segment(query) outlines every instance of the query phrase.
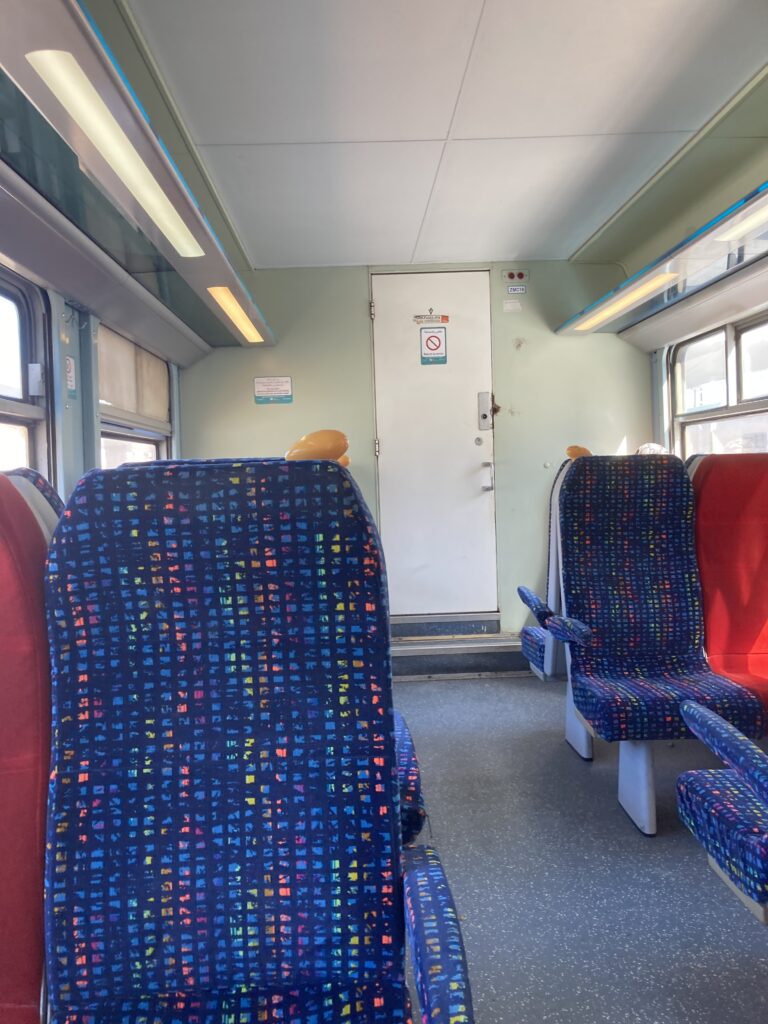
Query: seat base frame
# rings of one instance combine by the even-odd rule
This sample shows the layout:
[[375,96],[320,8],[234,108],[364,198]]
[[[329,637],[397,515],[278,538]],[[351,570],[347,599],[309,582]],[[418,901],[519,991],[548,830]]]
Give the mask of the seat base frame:
[[719,878],[737,897],[740,901],[753,915],[761,924],[768,925],[768,904],[759,903],[740,890],[724,871],[712,856],[708,854],[707,858],[709,866]]

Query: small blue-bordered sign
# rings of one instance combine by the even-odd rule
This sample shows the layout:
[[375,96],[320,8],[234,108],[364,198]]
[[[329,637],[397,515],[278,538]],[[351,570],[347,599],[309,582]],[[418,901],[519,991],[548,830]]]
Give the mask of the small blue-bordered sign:
[[420,327],[421,365],[438,364],[447,364],[447,328],[436,327]]

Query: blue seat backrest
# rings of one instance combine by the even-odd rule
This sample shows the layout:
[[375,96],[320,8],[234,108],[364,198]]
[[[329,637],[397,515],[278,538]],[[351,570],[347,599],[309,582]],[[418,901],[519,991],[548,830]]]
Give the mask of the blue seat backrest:
[[560,494],[563,587],[568,615],[583,621],[593,629],[593,644],[583,649],[571,644],[572,669],[577,673],[592,676],[633,675],[650,677],[707,667],[703,656],[703,625],[701,591],[695,553],[693,491],[683,462],[674,456],[583,457],[576,460],[566,475]]
[[[48,965],[54,1020],[78,1020],[77,1007],[97,1006],[94,1021],[118,1019],[138,1006],[153,1021],[146,999],[169,993],[203,993],[215,1020],[222,994],[239,989],[254,1020],[345,1020],[343,1005],[330,1007],[333,987],[351,982],[369,1020],[401,1020],[390,1008],[402,1004],[403,911],[398,882],[399,838],[386,591],[377,534],[350,474],[331,462],[150,463],[87,474],[70,497],[52,546],[47,584],[54,693],[54,734],[47,870]],[[280,1016],[271,1002],[286,987],[296,991]],[[326,1007],[326,1015],[301,1016],[301,1000]],[[366,985],[376,992],[368,1009]]]

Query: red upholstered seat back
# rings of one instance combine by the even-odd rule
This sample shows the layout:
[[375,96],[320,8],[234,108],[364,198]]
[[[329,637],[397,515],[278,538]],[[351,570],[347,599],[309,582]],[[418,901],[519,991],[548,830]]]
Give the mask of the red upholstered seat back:
[[764,701],[768,704],[768,454],[709,455],[700,462],[693,478],[696,501],[696,528],[697,550],[703,593],[706,650],[712,669],[759,692]]
[[43,579],[47,548],[42,531],[27,503],[8,479],[0,475],[0,1021],[4,1024],[38,1024],[43,965],[43,873],[46,781],[50,756],[50,679],[44,606]]

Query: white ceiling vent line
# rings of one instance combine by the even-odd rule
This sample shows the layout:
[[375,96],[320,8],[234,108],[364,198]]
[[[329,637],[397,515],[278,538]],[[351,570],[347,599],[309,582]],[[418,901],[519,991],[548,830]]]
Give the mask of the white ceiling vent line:
[[470,64],[472,60],[486,7],[487,0],[483,0],[478,16],[475,29],[466,59],[452,111],[448,128],[437,165],[435,173],[416,236],[409,263],[415,263],[423,231],[430,209],[436,186],[441,173],[448,143],[451,137],[456,116]]
[[[199,297],[226,326],[234,340],[244,345],[256,340],[274,343],[274,336],[247,289],[232,266],[170,156],[154,132],[133,91],[105,48],[86,14],[75,4],[63,4],[58,0],[5,0],[7,22],[13,29],[0,34],[0,65],[74,152],[85,171],[93,177],[130,222],[135,224]],[[207,289],[228,288],[255,332],[248,339]]]

